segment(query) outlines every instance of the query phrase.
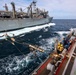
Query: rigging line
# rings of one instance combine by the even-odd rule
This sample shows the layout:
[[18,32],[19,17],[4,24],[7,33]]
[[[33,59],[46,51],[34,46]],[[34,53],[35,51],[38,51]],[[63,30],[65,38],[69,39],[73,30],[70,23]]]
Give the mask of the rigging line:
[[23,9],[23,11],[27,9],[27,7]]
[[24,56],[25,56],[25,54],[21,52],[21,50],[15,45],[14,45],[19,52]]
[[[15,42],[19,44],[28,46],[35,50],[37,49],[38,50],[41,52],[44,52],[44,50],[36,46],[26,43],[21,43],[17,42],[14,38],[9,38],[12,40],[10,41],[13,45],[17,46],[13,43]],[[9,41],[7,38],[5,39]],[[17,49],[18,49],[18,48],[17,47]],[[22,53],[22,52],[21,51],[21,53]]]
[[6,40],[16,47],[17,50],[24,56],[25,56],[25,54],[21,52],[21,50],[14,44],[16,43],[9,41],[11,40],[5,39]]
[[[23,11],[27,9],[27,8],[27,7],[21,10],[24,12],[26,11]],[[15,11],[19,11],[20,9],[19,8]]]
[[30,45],[27,43],[23,43],[25,42],[21,43],[15,40],[14,42],[15,42],[22,45],[28,45],[26,46]]
[[20,43],[16,41],[13,41],[19,44],[25,45],[30,47],[35,50],[37,49],[38,51],[43,52],[45,51],[43,49],[38,47],[39,46],[35,46],[27,43]]
[[15,3],[15,5],[23,8],[24,7],[28,7],[26,6]]

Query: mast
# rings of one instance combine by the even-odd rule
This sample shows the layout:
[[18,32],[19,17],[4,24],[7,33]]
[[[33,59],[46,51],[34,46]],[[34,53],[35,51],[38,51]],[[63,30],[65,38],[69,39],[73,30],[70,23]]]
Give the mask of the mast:
[[33,8],[35,12],[36,6],[36,1],[33,1],[30,6],[30,8],[31,18],[33,18]]
[[31,3],[30,8],[31,18],[33,18],[32,9],[32,5]]
[[11,2],[13,13],[13,18],[16,18],[16,15],[15,4],[14,2]]
[[5,6],[3,6],[5,9],[7,13],[8,11],[8,7],[6,3]]
[[39,8],[36,8],[36,13],[39,14]]
[[30,7],[27,7],[27,14],[29,17],[30,11]]
[[36,9],[36,1],[34,0],[32,3],[32,5],[35,12]]

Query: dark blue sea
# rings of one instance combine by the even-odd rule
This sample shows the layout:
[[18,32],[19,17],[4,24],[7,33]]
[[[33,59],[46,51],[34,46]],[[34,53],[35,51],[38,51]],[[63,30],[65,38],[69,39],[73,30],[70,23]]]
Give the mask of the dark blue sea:
[[66,31],[67,32],[70,30],[68,29],[75,28],[76,28],[76,20],[74,19],[75,20],[71,19],[70,20],[68,19],[69,20],[65,19],[55,19],[51,22],[54,22],[56,25],[40,29],[36,30],[26,33],[22,34],[13,38],[17,39],[15,40],[21,43],[25,42],[30,44],[39,46],[39,47],[44,49],[44,53],[40,52],[36,50],[37,51],[31,51],[29,47],[22,44],[16,43],[15,42],[15,46],[10,43],[9,41],[5,40],[0,40],[0,75],[30,75],[31,72],[39,66],[54,49],[54,45],[55,41],[56,38],[60,39],[66,35]]

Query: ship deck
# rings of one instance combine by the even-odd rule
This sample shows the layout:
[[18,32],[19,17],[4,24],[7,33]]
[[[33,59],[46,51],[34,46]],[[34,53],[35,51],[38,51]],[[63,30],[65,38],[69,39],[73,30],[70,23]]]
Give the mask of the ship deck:
[[68,57],[65,56],[59,66],[54,72],[54,74],[52,74],[50,70],[47,70],[47,67],[46,67],[48,63],[50,63],[52,59],[50,56],[39,68],[36,72],[38,74],[32,74],[35,75],[71,75],[69,74],[74,75],[76,74],[72,74],[75,72],[76,68],[75,66],[76,66],[75,64],[76,60],[75,55],[74,57],[73,53],[76,53],[76,38],[75,40],[69,48],[68,51]]
[[71,74],[72,68],[74,65],[75,57],[73,55],[74,52],[76,52],[76,42],[74,43],[73,43],[69,49],[69,54],[68,52],[69,56],[70,57],[65,57],[60,65],[57,70],[55,74],[56,75],[73,75],[75,74]]
[[43,63],[39,68],[37,71],[37,74],[32,74],[35,75],[42,75],[49,74],[50,71],[47,70],[46,67],[48,63],[52,60],[51,57],[48,57],[46,61],[45,60],[45,64]]

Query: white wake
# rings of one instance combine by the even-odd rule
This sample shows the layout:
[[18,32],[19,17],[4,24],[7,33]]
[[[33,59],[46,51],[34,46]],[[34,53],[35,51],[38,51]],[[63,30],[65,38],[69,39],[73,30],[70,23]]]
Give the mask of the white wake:
[[[54,26],[56,24],[54,23],[48,23],[50,24],[40,25],[42,26],[37,26],[33,27],[25,28],[18,30],[13,31],[5,32],[0,33],[0,36],[5,35],[3,34],[7,33],[10,37],[12,37],[14,33],[15,36],[17,36],[21,34],[30,32],[36,30],[41,29],[47,27]],[[0,39],[5,39],[5,37],[3,36],[4,37],[0,37]]]

